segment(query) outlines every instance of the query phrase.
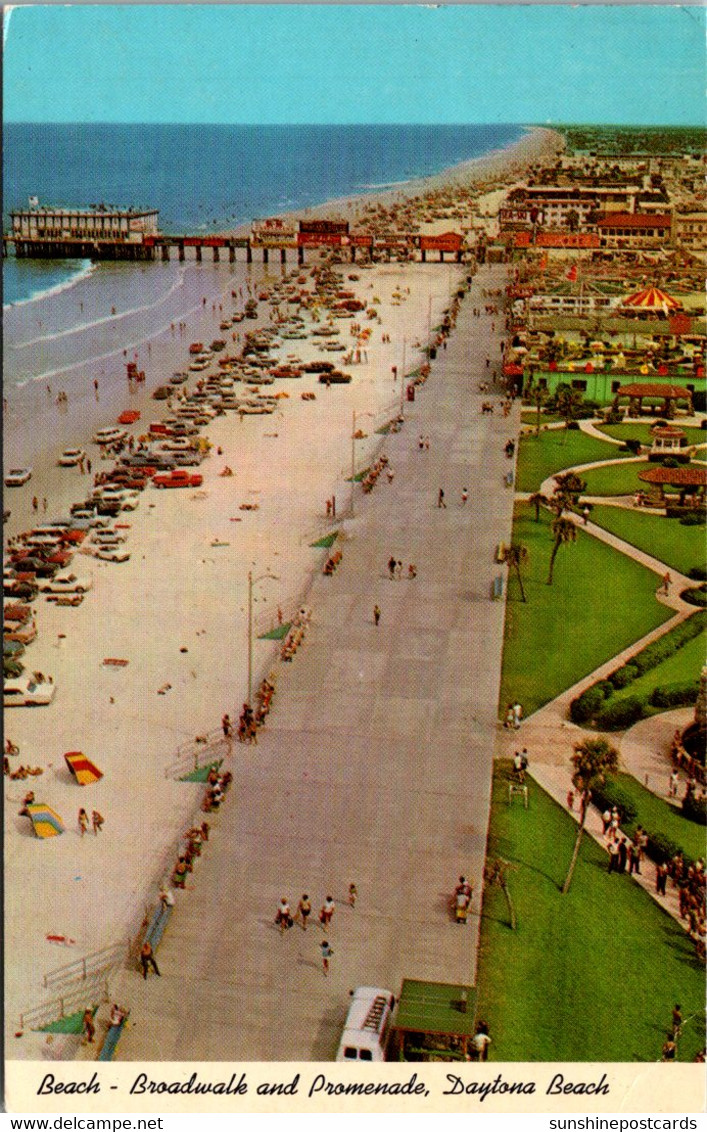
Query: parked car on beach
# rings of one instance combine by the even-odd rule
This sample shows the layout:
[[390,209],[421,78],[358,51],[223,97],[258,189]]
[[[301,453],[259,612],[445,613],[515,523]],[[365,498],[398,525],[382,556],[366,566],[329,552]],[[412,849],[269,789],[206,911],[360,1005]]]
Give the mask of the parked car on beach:
[[6,475],[4,480],[5,486],[10,487],[21,486],[28,482],[32,475],[32,468],[21,468],[19,469],[10,469]]
[[93,553],[95,557],[101,560],[120,563],[127,562],[130,558],[130,553],[119,547],[102,546],[95,549]]
[[98,430],[93,436],[93,442],[100,445],[118,443],[126,439],[127,435],[126,430],[116,427],[107,427]]
[[4,640],[9,641],[19,642],[25,645],[31,643],[37,635],[37,630],[36,626],[32,620],[22,623],[4,620],[3,629]]
[[167,473],[157,473],[153,479],[154,485],[159,488],[200,487],[203,482],[203,476],[198,473],[191,473],[179,468]]
[[82,593],[91,588],[93,584],[93,578],[89,575],[80,576],[73,573],[58,574],[51,580],[43,583],[40,587],[41,592],[46,593]]
[[60,466],[67,467],[78,466],[82,461],[86,459],[86,454],[84,450],[80,448],[66,448],[60,457],[58,462]]
[[49,704],[55,695],[55,686],[53,682],[48,680],[37,681],[34,674],[30,676],[24,674],[16,678],[7,680],[4,684],[4,707],[21,706],[36,706]]

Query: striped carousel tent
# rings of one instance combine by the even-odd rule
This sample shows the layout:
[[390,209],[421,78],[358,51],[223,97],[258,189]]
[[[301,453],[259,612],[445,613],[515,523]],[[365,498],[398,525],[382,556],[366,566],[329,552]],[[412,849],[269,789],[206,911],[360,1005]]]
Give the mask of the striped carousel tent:
[[624,309],[640,311],[661,311],[665,313],[682,310],[682,303],[657,287],[648,287],[632,294],[621,300],[619,306]]

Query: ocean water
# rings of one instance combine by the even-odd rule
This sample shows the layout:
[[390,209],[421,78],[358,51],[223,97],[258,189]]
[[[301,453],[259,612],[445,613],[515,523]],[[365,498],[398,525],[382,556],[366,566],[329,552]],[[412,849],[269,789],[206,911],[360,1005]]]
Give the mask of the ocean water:
[[[10,209],[26,206],[29,195],[54,206],[86,206],[99,203],[160,209],[159,226],[166,233],[218,231],[283,211],[303,209],[333,198],[362,194],[401,184],[513,144],[525,133],[523,127],[510,124],[488,125],[219,126],[52,124],[7,123],[4,128],[3,197],[3,228],[8,230]],[[3,261],[3,305],[26,302],[74,281],[91,269],[85,261],[17,261],[11,256]]]

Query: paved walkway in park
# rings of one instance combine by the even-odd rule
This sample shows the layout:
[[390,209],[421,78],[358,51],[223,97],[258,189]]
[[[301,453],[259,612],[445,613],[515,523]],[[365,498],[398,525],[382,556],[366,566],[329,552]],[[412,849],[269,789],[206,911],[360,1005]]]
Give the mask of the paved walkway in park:
[[[398,992],[404,977],[474,984],[479,900],[488,820],[505,603],[491,600],[496,544],[510,537],[514,493],[503,483],[508,464],[503,445],[518,430],[519,412],[482,414],[479,381],[488,380],[485,358],[498,359],[502,318],[471,313],[486,302],[479,289],[502,286],[504,268],[482,268],[461,307],[458,323],[414,403],[406,403],[404,428],[383,443],[395,476],[364,498],[357,489],[356,516],[340,524],[343,560],[332,577],[317,576],[305,600],[312,612],[310,628],[291,665],[279,665],[275,704],[256,746],[233,745],[233,786],[213,824],[210,840],[178,902],[157,956],[162,976],[143,981],[137,970],[126,971],[119,994],[131,1010],[130,1026],[119,1044],[119,1060],[330,1060],[335,1054],[353,986],[372,983]],[[316,912],[306,933],[297,925],[281,937],[273,922],[279,899],[286,896],[293,909],[306,891]],[[475,881],[474,912],[467,927],[452,922],[447,902],[461,871]],[[334,951],[329,978],[323,975],[316,913],[328,894],[337,906],[327,937]],[[390,580],[386,566],[391,555],[403,563],[403,578]],[[354,881],[360,896],[355,910],[346,905],[347,886]],[[429,450],[419,450],[418,435],[429,436]],[[409,563],[417,565],[417,578],[406,577]],[[444,489],[446,507],[437,506],[439,488]],[[376,603],[381,609],[380,625],[373,623]]]

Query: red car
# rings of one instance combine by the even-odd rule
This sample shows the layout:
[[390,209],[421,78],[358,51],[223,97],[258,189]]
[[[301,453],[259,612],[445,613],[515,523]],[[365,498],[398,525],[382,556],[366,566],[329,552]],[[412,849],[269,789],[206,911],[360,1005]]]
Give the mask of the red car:
[[118,424],[131,424],[140,419],[140,411],[136,410],[125,410],[118,416]]
[[192,473],[180,468],[168,472],[155,474],[152,481],[156,487],[162,488],[173,487],[171,488],[184,487],[200,487],[203,482],[202,474]]

